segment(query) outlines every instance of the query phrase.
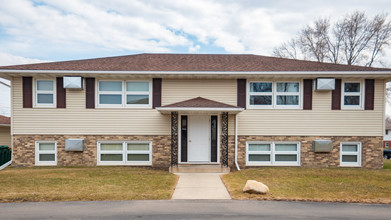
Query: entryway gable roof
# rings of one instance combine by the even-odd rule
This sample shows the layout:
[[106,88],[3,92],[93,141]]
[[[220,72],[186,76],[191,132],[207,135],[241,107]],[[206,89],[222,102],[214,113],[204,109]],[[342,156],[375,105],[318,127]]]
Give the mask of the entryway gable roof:
[[216,112],[223,112],[236,113],[240,112],[244,110],[244,108],[212,100],[201,97],[191,99],[187,100],[166,105],[159,107],[155,108],[158,110],[163,113],[166,113],[176,111],[186,111],[209,112],[207,111]]

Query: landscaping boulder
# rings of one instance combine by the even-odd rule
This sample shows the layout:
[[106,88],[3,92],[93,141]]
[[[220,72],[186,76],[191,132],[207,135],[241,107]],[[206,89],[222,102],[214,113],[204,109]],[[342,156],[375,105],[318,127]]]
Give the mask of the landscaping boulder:
[[248,193],[261,194],[265,194],[269,192],[269,190],[268,186],[267,186],[261,182],[259,182],[255,180],[248,180],[246,183],[245,187],[243,188],[243,192]]

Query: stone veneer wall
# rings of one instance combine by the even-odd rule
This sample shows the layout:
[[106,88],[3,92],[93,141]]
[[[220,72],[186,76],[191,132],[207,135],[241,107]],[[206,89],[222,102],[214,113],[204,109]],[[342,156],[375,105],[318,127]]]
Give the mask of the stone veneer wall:
[[[13,152],[13,166],[35,166],[35,141],[57,141],[57,166],[95,166],[97,163],[97,141],[152,141],[152,149],[153,153],[152,158],[152,167],[159,167],[168,168],[170,165],[170,148],[171,138],[169,135],[163,136],[145,136],[115,135],[117,136],[109,135],[14,135],[13,138],[14,143]],[[70,138],[77,139],[85,139],[85,150],[82,152],[69,152],[65,151],[65,140]]]
[[[57,141],[57,152],[58,166],[95,166],[97,162],[97,141],[105,141],[109,140],[116,141],[129,141],[133,140],[148,141],[152,141],[153,155],[152,154],[153,167],[160,167],[169,168],[171,159],[171,136],[131,136],[121,135],[117,136],[109,135],[13,135],[14,144],[13,153],[13,166],[34,166],[35,162],[35,141]],[[383,165],[382,154],[382,137],[345,137],[333,136],[329,137],[303,136],[238,136],[238,161],[240,168],[245,168],[246,158],[246,141],[297,141],[301,142],[301,167],[339,167],[339,160],[340,142],[362,142],[362,167],[370,169],[381,169]],[[333,142],[333,149],[331,153],[314,153],[312,149],[312,141],[316,139],[331,139]],[[64,150],[65,146],[65,139],[70,138],[85,139],[85,152],[67,152]],[[236,170],[234,162],[234,152],[235,148],[234,141],[234,135],[228,136],[228,163],[232,170]],[[221,146],[222,138],[220,135],[220,156],[223,155]]]
[[[382,136],[369,136],[367,137],[357,136],[294,136],[238,136],[238,163],[241,169],[246,167],[246,141],[296,141],[301,142],[301,167],[339,167],[340,161],[340,142],[362,142],[362,167],[369,169],[380,169],[383,167],[382,144]],[[331,139],[333,142],[333,148],[331,153],[317,153],[313,152],[312,142],[316,139]],[[232,170],[236,170],[234,159],[235,144],[234,136],[229,136],[229,165]]]

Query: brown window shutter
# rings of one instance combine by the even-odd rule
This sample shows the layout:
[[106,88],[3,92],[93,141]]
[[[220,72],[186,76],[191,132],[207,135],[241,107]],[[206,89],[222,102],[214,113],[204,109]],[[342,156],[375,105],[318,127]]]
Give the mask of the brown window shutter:
[[246,79],[237,79],[237,106],[242,108],[246,109]]
[[341,79],[335,79],[335,90],[332,91],[332,110],[340,110],[341,108]]
[[57,77],[56,80],[56,85],[57,95],[56,93],[57,101],[57,108],[66,108],[66,91],[64,87],[63,89],[63,77]]
[[160,78],[153,78],[153,96],[153,101],[152,105],[153,109],[161,106],[161,95],[162,79]]
[[311,79],[305,79],[303,80],[304,84],[304,91],[303,108],[305,110],[312,110],[312,86],[313,80]]
[[375,80],[373,79],[365,79],[365,110],[374,110],[374,94]]
[[86,108],[95,108],[95,78],[85,78],[86,88]]
[[32,77],[23,77],[22,84],[23,82],[23,108],[32,108],[33,105],[32,100],[33,96],[32,85]]

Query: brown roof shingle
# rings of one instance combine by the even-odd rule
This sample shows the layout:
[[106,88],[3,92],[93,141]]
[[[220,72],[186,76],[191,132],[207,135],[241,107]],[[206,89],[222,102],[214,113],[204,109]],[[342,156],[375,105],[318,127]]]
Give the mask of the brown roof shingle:
[[359,66],[351,66],[339,64],[323,63],[308,61],[280,58],[256,55],[234,54],[139,54],[135,55],[121,56],[80,60],[34,64],[7,66],[0,67],[0,69],[15,70],[69,70],[92,71],[244,71],[248,72],[263,71],[390,71],[391,69],[363,67]]
[[5,124],[10,124],[10,117],[8,117],[0,115],[0,124],[4,125]]
[[198,98],[195,98],[179,102],[163,106],[160,108],[239,108],[239,107],[223,103],[200,97],[196,97]]

